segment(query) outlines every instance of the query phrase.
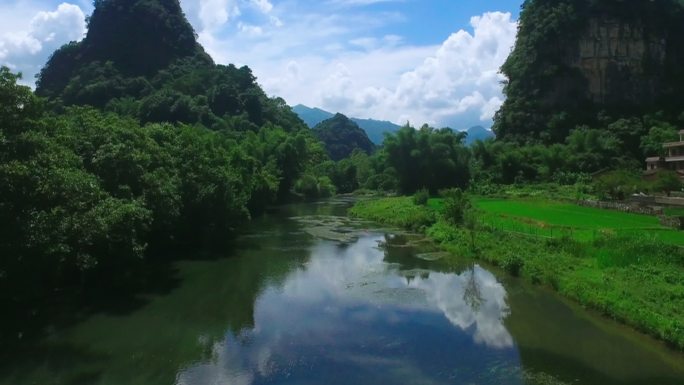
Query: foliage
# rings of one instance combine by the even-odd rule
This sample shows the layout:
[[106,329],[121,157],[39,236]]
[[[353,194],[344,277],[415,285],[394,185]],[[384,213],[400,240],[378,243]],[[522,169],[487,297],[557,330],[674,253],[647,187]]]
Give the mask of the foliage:
[[47,290],[81,276],[84,272],[97,268],[109,268],[115,274],[122,265],[133,264],[142,257],[145,246],[145,233],[152,222],[151,213],[140,201],[117,198],[101,187],[98,178],[84,170],[82,161],[74,151],[51,135],[37,108],[40,103],[27,87],[15,85],[17,78],[4,67],[0,72],[0,94],[6,104],[0,114],[0,133],[3,138],[0,162],[0,214],[5,219],[0,230],[0,253],[4,256],[0,264],[0,285],[3,299],[32,298]]
[[618,170],[614,171],[608,172],[597,178],[594,184],[594,188],[598,196],[605,199],[616,200],[623,200],[640,189],[642,182],[640,178],[629,171],[623,170]]
[[677,129],[673,125],[660,123],[661,125],[651,127],[647,134],[641,138],[641,150],[646,157],[659,156],[665,156],[666,152],[663,147],[663,143],[679,141],[679,137]]
[[656,178],[653,184],[652,188],[656,191],[664,192],[669,196],[671,192],[676,191],[681,191],[683,187],[683,184],[679,176],[676,172],[667,170],[662,170],[657,173]]
[[183,14],[178,1],[172,0],[102,0],[95,3],[95,8],[88,24],[88,35],[80,42],[67,44],[52,55],[47,65],[41,72],[37,87],[40,94],[51,98],[60,97],[71,82],[77,81],[82,76],[89,78],[88,84],[108,93],[113,92],[121,85],[122,78],[115,76],[108,80],[103,77],[99,81],[83,69],[102,67],[106,65],[124,78],[153,75],[179,58],[193,58],[199,63],[206,65],[212,64],[211,59],[195,41],[195,33]]
[[[606,167],[631,169],[635,170],[640,168],[644,158],[639,154],[626,154],[623,140],[615,133],[608,129],[594,129],[582,125],[571,131],[563,144],[558,143],[549,146],[537,144],[521,146],[511,142],[497,141],[476,142],[472,148],[472,173],[476,179],[472,182],[477,186],[490,183],[500,184],[554,182],[562,184],[574,184],[587,181],[587,174],[603,171]],[[641,140],[636,140],[637,149]]]
[[323,142],[327,152],[331,159],[335,161],[341,160],[350,156],[357,149],[367,154],[371,153],[375,147],[366,134],[358,125],[343,115],[338,113],[333,117],[318,124],[313,128],[314,135]]
[[434,193],[441,189],[455,186],[463,188],[467,187],[470,177],[468,163],[470,154],[463,144],[465,133],[456,133],[449,128],[435,129],[426,125],[417,130],[407,126],[403,127],[395,134],[390,134],[386,136],[383,150],[386,169],[390,168],[396,173],[399,190],[405,193],[412,193],[418,189],[424,187]]
[[457,188],[453,188],[440,191],[440,195],[444,198],[443,207],[443,214],[445,219],[450,223],[456,225],[463,225],[465,220],[468,215],[467,213],[471,208],[471,203],[469,197],[461,190]]
[[[0,252],[6,257],[0,264],[0,283],[3,295],[11,295],[17,303],[30,296],[99,279],[109,283],[135,273],[146,261],[178,246],[212,246],[229,239],[248,218],[270,204],[287,199],[298,181],[328,159],[322,147],[281,98],[267,98],[248,67],[215,65],[201,47],[177,0],[98,0],[89,22],[88,35],[80,42],[69,43],[53,54],[39,76],[36,93],[17,84],[18,77],[5,68],[0,69],[0,210],[4,219]],[[317,174],[316,186],[319,197],[335,193],[330,180]]]
[[[287,196],[302,174],[327,158],[320,145],[307,130],[292,131],[270,124],[245,132],[234,130],[213,131],[204,127],[153,123],[141,125],[137,119],[84,107],[68,107],[58,115],[45,114],[42,108],[44,102],[27,88],[16,84],[18,77],[4,67],[0,72],[0,148],[0,214],[7,219],[2,225],[0,251],[5,257],[0,264],[0,285],[4,293],[19,301],[55,288],[107,277],[112,280],[135,271],[149,255],[148,247],[155,251],[186,245],[212,245],[230,238],[251,214]],[[324,177],[317,177],[317,196],[328,196],[335,193],[331,181]],[[230,129],[234,122],[225,122]]]
[[413,202],[414,204],[419,206],[423,206],[427,205],[429,197],[430,197],[429,191],[426,189],[419,189],[413,196]]
[[471,194],[484,197],[513,198],[543,198],[559,200],[578,200],[597,199],[592,193],[592,186],[587,182],[590,177],[583,175],[579,178],[583,181],[575,184],[544,183],[532,184],[502,185],[491,184],[483,186],[480,188],[470,190]]
[[299,179],[297,181],[295,185],[294,190],[308,200],[312,200],[330,197],[334,195],[336,191],[332,181],[327,177],[317,177],[311,174],[305,174]]
[[98,2],[90,20],[88,33],[83,41],[66,45],[53,54],[38,78],[36,93],[49,99],[52,107],[59,112],[63,106],[86,105],[137,118],[141,123],[156,122],[199,124],[214,130],[256,131],[267,122],[291,131],[307,129],[304,124],[281,98],[269,98],[258,85],[250,69],[245,66],[238,68],[233,65],[216,65],[195,40],[194,32],[184,16],[177,0],[107,0]]
[[[636,154],[639,150],[639,137],[646,134],[651,126],[644,126],[635,118],[662,110],[664,119],[673,124],[682,110],[681,99],[684,92],[684,72],[678,62],[684,52],[684,43],[674,37],[684,34],[684,8],[680,2],[673,0],[654,1],[638,0],[627,2],[616,0],[603,1],[587,0],[528,0],[523,3],[515,47],[501,69],[507,80],[504,87],[505,101],[495,118],[494,130],[498,138],[519,143],[539,142],[548,143],[562,143],[572,129],[580,125],[605,126],[611,122],[618,122],[610,128],[621,140],[627,153]],[[659,55],[646,55],[619,70],[608,68],[602,78],[602,89],[600,95],[578,63],[582,54],[585,61],[592,58],[579,51],[580,42],[591,38],[585,34],[595,20],[615,20],[623,26],[642,26],[646,39],[668,40]]]
[[416,206],[410,197],[399,197],[376,200],[367,200],[359,201],[349,212],[350,215],[376,221],[390,224],[396,226],[413,230],[418,230],[428,227],[436,222],[436,216],[434,212],[425,208],[424,206]]

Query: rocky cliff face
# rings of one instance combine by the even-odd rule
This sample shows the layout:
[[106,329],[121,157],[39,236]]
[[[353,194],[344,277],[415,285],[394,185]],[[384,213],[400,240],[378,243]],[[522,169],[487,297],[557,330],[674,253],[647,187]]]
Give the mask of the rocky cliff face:
[[640,117],[657,112],[669,121],[675,122],[684,110],[684,0],[526,0],[522,7],[516,45],[501,69],[508,79],[504,89],[506,100],[496,116],[494,126],[498,138],[522,142],[539,141],[551,143],[564,141],[571,130],[580,125],[597,126],[605,123],[605,119],[617,120],[623,117]]
[[667,37],[662,33],[649,33],[644,26],[638,23],[633,24],[610,17],[594,17],[587,23],[588,25],[578,43],[578,53],[570,65],[580,69],[587,81],[587,90],[591,99],[595,102],[602,104],[641,103],[651,103],[658,97],[663,85],[667,45]]

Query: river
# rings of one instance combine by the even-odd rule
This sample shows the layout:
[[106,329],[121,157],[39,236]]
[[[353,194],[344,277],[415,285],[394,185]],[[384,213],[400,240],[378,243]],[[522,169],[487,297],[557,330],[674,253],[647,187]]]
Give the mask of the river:
[[684,384],[684,356],[643,335],[573,305],[553,293],[469,261],[448,264],[420,237],[345,218],[348,201],[338,200],[323,203],[284,206],[254,220],[227,255],[217,258],[194,258],[174,264],[174,285],[164,292],[137,296],[134,306],[95,312],[68,326],[48,328],[44,336],[17,349],[13,359],[0,365],[0,384],[121,385],[372,384]]

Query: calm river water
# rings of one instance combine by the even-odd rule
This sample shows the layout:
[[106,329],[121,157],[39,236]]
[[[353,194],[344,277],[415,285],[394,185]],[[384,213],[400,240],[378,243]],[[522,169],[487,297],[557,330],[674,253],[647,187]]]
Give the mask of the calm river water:
[[226,258],[185,261],[175,264],[176,285],[162,294],[141,296],[132,308],[98,312],[65,327],[47,328],[46,336],[18,348],[11,361],[0,364],[0,384],[77,385],[83,384],[122,385],[373,384],[684,384],[684,355],[617,324],[587,312],[558,298],[554,294],[465,260],[462,265],[446,267],[429,246],[414,237],[345,219],[346,201],[286,206],[253,221]]

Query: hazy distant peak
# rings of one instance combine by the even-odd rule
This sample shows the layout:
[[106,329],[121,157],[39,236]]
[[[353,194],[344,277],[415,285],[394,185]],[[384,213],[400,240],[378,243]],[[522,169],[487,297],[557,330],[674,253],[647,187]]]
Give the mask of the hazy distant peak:
[[[357,124],[361,128],[365,131],[370,140],[376,145],[381,144],[384,138],[384,133],[389,132],[396,132],[400,127],[400,126],[388,121],[383,121],[372,119],[361,119],[352,117],[350,120]],[[322,122],[335,116],[333,113],[317,108],[298,104],[291,109],[311,128]]]

